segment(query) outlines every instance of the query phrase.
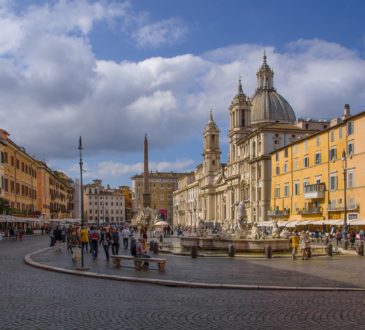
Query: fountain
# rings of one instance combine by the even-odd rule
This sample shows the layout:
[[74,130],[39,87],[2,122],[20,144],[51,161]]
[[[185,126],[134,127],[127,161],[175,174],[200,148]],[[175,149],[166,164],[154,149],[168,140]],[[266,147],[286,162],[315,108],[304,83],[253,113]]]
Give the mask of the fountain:
[[289,232],[285,228],[281,233],[276,221],[273,225],[270,235],[267,235],[265,231],[259,228],[256,223],[249,223],[243,219],[243,204],[241,201],[236,207],[236,217],[233,225],[229,225],[226,223],[221,230],[215,233],[209,232],[205,229],[199,227],[204,226],[204,222],[200,222],[197,232],[199,234],[195,237],[181,237],[180,246],[189,250],[194,245],[203,250],[223,250],[227,251],[229,245],[233,245],[236,252],[263,252],[266,247],[270,246],[273,252],[288,252],[290,247],[289,240]]

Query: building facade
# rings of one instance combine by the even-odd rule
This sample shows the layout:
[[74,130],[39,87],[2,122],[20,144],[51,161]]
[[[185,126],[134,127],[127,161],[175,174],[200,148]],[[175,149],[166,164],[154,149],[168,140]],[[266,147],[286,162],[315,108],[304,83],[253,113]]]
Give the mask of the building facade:
[[[172,196],[173,191],[177,189],[178,181],[186,173],[164,172],[149,172],[148,189],[151,202],[151,208],[157,211],[161,211],[167,215],[167,220],[171,220],[172,216],[173,201]],[[144,186],[144,174],[139,175],[132,176],[132,213],[135,214],[138,210],[143,209],[143,194],[146,189]]]
[[31,216],[38,215],[37,200],[37,173],[38,161],[26,153],[25,149],[17,145],[9,138],[9,134],[4,130],[0,129],[0,141],[3,146],[3,150],[1,154],[2,170],[3,172],[2,177],[1,188],[3,192],[3,196],[8,202],[12,214],[18,215]]
[[84,202],[85,218],[88,223],[100,224],[107,223],[113,223],[118,224],[126,222],[125,211],[125,198],[122,190],[117,188],[117,189],[110,188],[110,186],[104,187],[101,180],[95,179],[92,184],[88,184],[84,186]]
[[270,208],[271,186],[271,152],[284,146],[299,138],[312,133],[329,125],[327,121],[297,120],[294,111],[286,100],[275,89],[273,83],[273,71],[268,65],[264,54],[263,62],[257,73],[257,88],[252,98],[248,98],[243,91],[241,81],[239,81],[237,92],[229,107],[230,126],[229,131],[229,154],[227,163],[221,163],[219,142],[220,132],[211,114],[203,135],[203,163],[197,166],[195,172],[180,180],[178,190],[174,192],[174,224],[196,226],[202,222],[221,225],[232,228],[244,222],[249,223],[254,223],[267,220],[267,213]]
[[51,170],[45,163],[36,159],[28,154],[24,148],[17,145],[9,138],[9,133],[4,130],[0,129],[0,147],[1,157],[0,161],[1,193],[0,197],[5,199],[9,207],[7,213],[15,215],[40,218],[47,220],[53,218],[71,218],[73,205],[72,202],[73,190],[71,185],[72,180],[63,173]]
[[344,112],[341,119],[337,118],[331,121],[331,126],[325,130],[304,138],[276,151],[271,155],[272,163],[272,195],[270,217],[275,220],[290,221],[326,222],[332,223],[336,220],[344,220],[346,211],[346,221],[365,219],[364,201],[365,197],[365,172],[362,167],[365,162],[365,147],[363,142],[365,137],[365,112],[351,116],[349,106],[345,105]]

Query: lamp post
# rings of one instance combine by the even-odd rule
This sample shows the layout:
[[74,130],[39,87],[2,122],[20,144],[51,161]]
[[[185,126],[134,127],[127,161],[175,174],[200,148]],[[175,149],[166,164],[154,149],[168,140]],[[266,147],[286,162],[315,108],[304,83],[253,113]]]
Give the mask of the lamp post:
[[[84,212],[83,193],[83,174],[82,176],[83,169],[82,150],[83,150],[82,143],[82,139],[80,135],[79,142],[79,147],[78,147],[80,159],[79,163],[80,167],[80,211],[81,227],[83,228],[85,223],[84,220]],[[81,268],[78,268],[78,270],[89,270],[86,268],[84,268],[84,250],[82,245],[81,250]]]
[[343,225],[344,243],[344,248],[347,249],[347,197],[347,158],[345,150],[343,150],[342,157],[343,176],[344,182],[344,221]]

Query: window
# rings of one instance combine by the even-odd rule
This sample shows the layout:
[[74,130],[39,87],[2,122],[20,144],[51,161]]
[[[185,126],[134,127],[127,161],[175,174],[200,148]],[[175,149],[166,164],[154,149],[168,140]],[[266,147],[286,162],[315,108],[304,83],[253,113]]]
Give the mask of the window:
[[330,174],[330,190],[332,191],[337,189],[337,173],[334,173]]
[[284,186],[284,197],[288,197],[289,195],[289,185],[287,182]]
[[321,163],[321,152],[320,154],[319,152],[315,154],[315,164],[318,165]]
[[294,184],[294,195],[297,196],[299,195],[299,181],[295,181]]
[[307,156],[305,156],[303,160],[303,167],[309,167],[309,157]]
[[276,166],[276,170],[275,171],[276,175],[279,175],[280,174],[280,170],[279,166]]
[[304,141],[304,151],[307,152],[308,150],[308,141],[306,141],[308,140]]
[[342,137],[342,127],[339,127],[338,132],[338,136],[340,140]]
[[275,189],[275,196],[276,198],[280,198],[280,186],[276,186]]
[[285,148],[284,151],[284,157],[287,158],[288,156],[288,148]]
[[334,139],[335,134],[334,130],[331,130],[330,133],[330,142],[334,142],[335,138]]
[[350,135],[354,133],[354,123],[351,121],[347,123],[347,135]]
[[320,138],[318,135],[316,138],[316,146],[319,147],[320,145]]
[[276,161],[279,161],[279,152],[277,152],[275,153]]
[[294,170],[297,170],[298,168],[298,159],[294,159],[293,166]]
[[355,142],[351,141],[347,143],[347,155],[352,156],[354,153],[354,143]]
[[337,149],[335,148],[331,148],[329,151],[329,157],[331,161],[335,161],[337,158]]
[[293,148],[293,152],[295,157],[298,153],[298,145],[294,145]]
[[284,163],[283,172],[286,173],[287,173],[288,169],[288,164],[286,163]]
[[305,188],[308,184],[309,186],[309,179],[304,179],[303,184],[303,190],[305,193],[306,190]]
[[353,188],[354,186],[354,169],[350,169],[352,170],[347,170],[347,188]]

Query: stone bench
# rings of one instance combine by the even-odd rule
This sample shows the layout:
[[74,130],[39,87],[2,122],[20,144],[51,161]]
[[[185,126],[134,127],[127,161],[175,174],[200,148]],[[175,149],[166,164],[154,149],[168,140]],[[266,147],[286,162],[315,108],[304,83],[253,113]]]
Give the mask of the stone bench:
[[115,255],[111,256],[112,261],[115,267],[121,267],[122,261],[123,260],[134,260],[135,269],[140,271],[143,267],[144,262],[155,263],[158,265],[158,269],[161,273],[165,271],[165,266],[167,261],[166,259],[156,258],[151,258],[135,257],[127,255]]

